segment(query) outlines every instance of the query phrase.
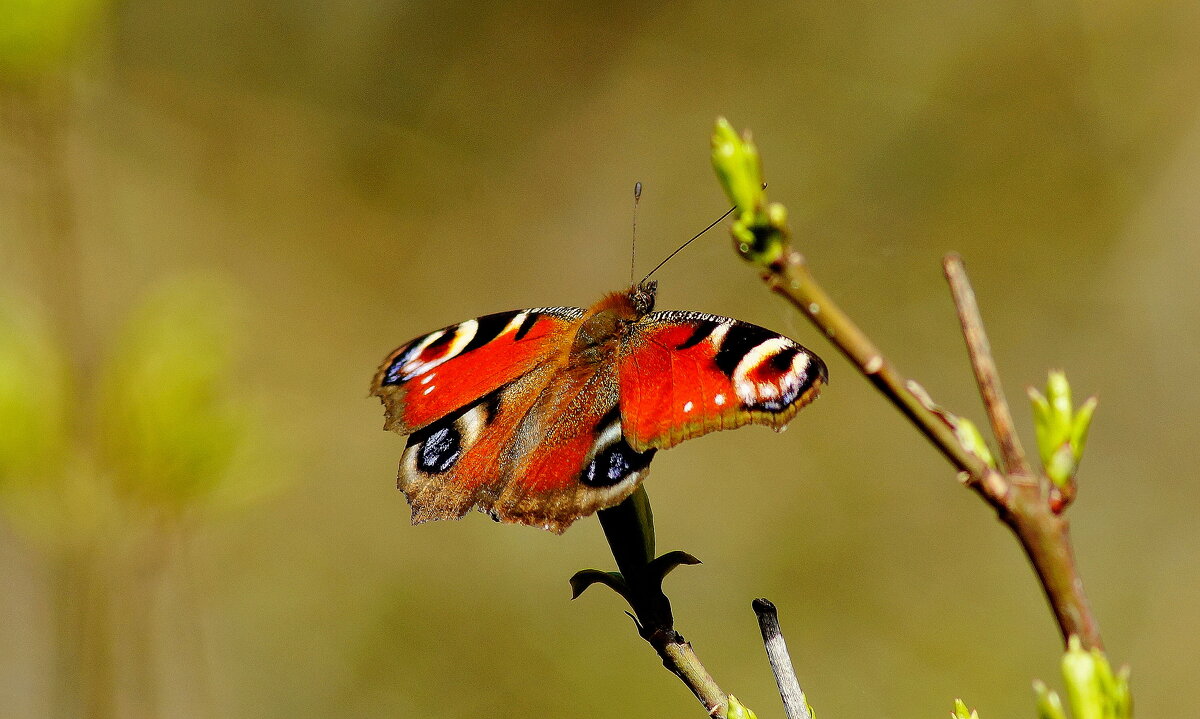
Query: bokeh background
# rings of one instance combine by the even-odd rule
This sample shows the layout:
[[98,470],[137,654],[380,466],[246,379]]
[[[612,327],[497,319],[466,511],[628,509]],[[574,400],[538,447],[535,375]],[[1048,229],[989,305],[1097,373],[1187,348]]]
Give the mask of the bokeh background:
[[[597,523],[585,519],[561,537],[481,518],[412,527],[393,478],[404,440],[381,431],[382,411],[366,390],[378,361],[409,337],[480,314],[525,306],[587,303],[628,281],[632,182],[644,182],[636,260],[643,271],[726,208],[708,161],[708,132],[719,113],[756,133],[774,198],[788,204],[798,240],[818,275],[899,365],[950,408],[982,421],[938,260],[951,249],[966,256],[1019,421],[1029,427],[1021,389],[1063,366],[1078,393],[1102,398],[1072,515],[1080,565],[1114,661],[1132,663],[1139,714],[1159,717],[1196,704],[1200,529],[1195,464],[1200,248],[1200,5],[1193,1],[824,3],[551,3],[4,0],[0,19],[0,717],[257,717],[698,716],[698,705],[635,634],[616,595],[596,590],[571,603],[566,579],[577,569],[612,564]],[[945,462],[804,323],[764,290],[718,229],[662,269],[660,306],[728,314],[790,334],[828,359],[833,384],[782,436],[757,428],[705,437],[658,456],[650,482],[661,549],[687,549],[707,562],[670,578],[678,624],[721,683],[764,716],[781,716],[749,601],[760,594],[777,602],[805,689],[822,716],[938,717],[961,695],[987,717],[1033,717],[1032,677],[1057,681],[1057,631],[1021,552],[979,499],[959,487]]]

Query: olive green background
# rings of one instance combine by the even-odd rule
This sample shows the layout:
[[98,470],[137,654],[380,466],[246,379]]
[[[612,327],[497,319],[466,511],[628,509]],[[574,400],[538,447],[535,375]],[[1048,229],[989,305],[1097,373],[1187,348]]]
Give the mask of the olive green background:
[[[717,3],[232,2],[59,0],[0,9],[4,84],[0,139],[0,298],[20,317],[40,317],[79,378],[66,388],[74,472],[122,500],[83,499],[64,526],[11,502],[0,525],[0,718],[62,716],[82,705],[95,717],[702,717],[700,707],[634,632],[617,597],[599,588],[569,602],[568,576],[612,563],[596,521],[585,519],[561,537],[480,517],[413,527],[393,478],[404,439],[381,431],[382,411],[366,390],[378,361],[409,337],[477,315],[519,307],[587,304],[628,282],[632,182],[643,181],[636,262],[642,272],[727,207],[709,166],[708,135],[716,115],[755,132],[773,199],[788,205],[797,242],[821,280],[900,367],[948,407],[983,422],[939,264],[947,250],[965,255],[1020,425],[1030,427],[1022,389],[1065,367],[1078,395],[1101,399],[1071,516],[1081,569],[1114,662],[1131,662],[1137,713],[1161,717],[1197,703],[1200,572],[1195,463],[1200,249],[1200,5],[1190,0],[1073,2]],[[986,506],[957,484],[948,464],[803,321],[765,290],[719,228],[660,270],[659,306],[730,315],[789,334],[827,359],[832,384],[781,436],[756,427],[707,437],[658,455],[649,480],[661,550],[685,549],[706,561],[669,578],[678,624],[721,684],[766,718],[782,716],[749,601],[765,595],[778,604],[799,675],[821,717],[940,717],[960,695],[987,719],[1034,716],[1031,678],[1057,683],[1058,632],[1022,554]],[[139,320],[182,286],[179,331],[216,324],[230,363],[215,388],[238,416],[235,449],[210,479],[215,489],[145,500],[91,429],[106,422],[105,376],[118,375]],[[80,542],[93,589],[61,582],[62,536],[104,513]],[[73,660],[61,613],[102,624],[102,639]]]

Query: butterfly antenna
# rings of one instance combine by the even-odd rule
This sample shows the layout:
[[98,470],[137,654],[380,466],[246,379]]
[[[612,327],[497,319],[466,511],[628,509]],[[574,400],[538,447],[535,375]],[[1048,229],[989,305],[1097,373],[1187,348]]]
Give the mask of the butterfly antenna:
[[738,208],[734,205],[722,215],[686,242],[673,251],[656,266],[643,278],[643,282],[651,276],[677,254],[693,242],[722,221]]
[[636,242],[637,218],[638,208],[642,190],[642,182],[636,181],[634,187],[633,221],[632,224],[632,245],[630,275],[630,285],[632,286],[635,275],[636,257]]

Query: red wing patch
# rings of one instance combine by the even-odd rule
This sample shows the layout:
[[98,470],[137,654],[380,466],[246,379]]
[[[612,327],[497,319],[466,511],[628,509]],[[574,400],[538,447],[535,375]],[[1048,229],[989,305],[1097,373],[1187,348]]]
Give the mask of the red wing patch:
[[754,423],[783,427],[801,407],[814,399],[827,378],[826,366],[816,355],[787,338],[760,327],[732,319],[699,313],[670,311],[654,313],[634,324],[619,356],[620,411],[625,438],[634,450],[671,447],[686,439],[710,432]]
[[386,408],[386,428],[405,434],[416,431],[513,381],[541,364],[557,357],[568,347],[583,310],[576,308],[538,308],[487,315],[418,337],[391,353],[378,370],[372,384],[372,394],[380,397]]

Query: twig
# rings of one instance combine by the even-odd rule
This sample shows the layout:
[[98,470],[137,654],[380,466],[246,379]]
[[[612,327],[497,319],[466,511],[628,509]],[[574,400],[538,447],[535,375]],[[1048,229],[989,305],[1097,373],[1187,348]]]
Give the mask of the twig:
[[1029,475],[1029,466],[1015,429],[1011,413],[1003,391],[973,289],[969,283],[961,257],[952,252],[943,259],[944,272],[950,287],[977,382],[993,431],[999,445],[1004,470],[1011,475]]
[[788,245],[779,260],[771,264],[763,278],[770,289],[787,300],[814,323],[830,340],[927,438],[958,470],[973,478],[982,479],[989,469],[981,458],[965,449],[947,424],[909,389],[908,382],[883,355],[871,340],[824,290],[812,275],[802,255]]
[[795,673],[779,624],[777,609],[773,603],[764,598],[757,598],[752,603],[753,609],[757,615],[767,655],[779,689],[788,719],[811,719],[808,705]]
[[662,659],[664,666],[683,681],[704,706],[710,716],[725,719],[728,705],[728,697],[715,681],[701,662],[690,643],[672,629],[661,627],[648,632],[642,630],[642,636],[651,644]]
[[973,290],[961,258],[955,253],[944,258],[944,269],[957,310],[972,367],[1007,470],[1005,475],[980,484],[980,491],[986,494],[1003,490],[1003,496],[990,498],[1001,500],[1000,517],[1017,536],[1031,562],[1065,639],[1077,634],[1088,648],[1103,648],[1097,620],[1091,610],[1076,566],[1067,520],[1054,510],[1049,498],[1054,486],[1044,475],[1031,473],[1017,435],[996,369]]

